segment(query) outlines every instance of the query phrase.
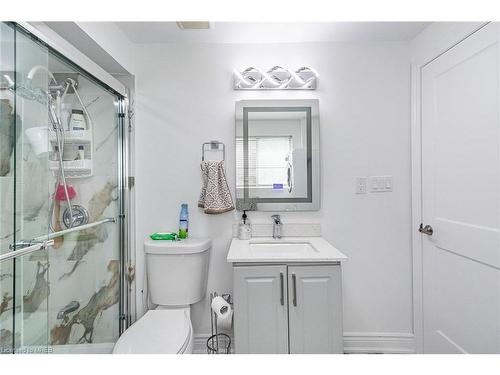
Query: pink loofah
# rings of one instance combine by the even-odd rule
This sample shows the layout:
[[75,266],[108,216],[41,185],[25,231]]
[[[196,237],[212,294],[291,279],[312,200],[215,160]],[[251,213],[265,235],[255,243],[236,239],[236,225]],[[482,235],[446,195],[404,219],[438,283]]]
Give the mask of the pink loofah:
[[[66,196],[65,192],[64,185],[60,184],[59,185],[57,188],[55,196],[55,199],[59,201],[64,201],[66,200]],[[72,185],[67,185],[68,195],[69,195],[69,199],[73,199],[76,195],[76,192]]]

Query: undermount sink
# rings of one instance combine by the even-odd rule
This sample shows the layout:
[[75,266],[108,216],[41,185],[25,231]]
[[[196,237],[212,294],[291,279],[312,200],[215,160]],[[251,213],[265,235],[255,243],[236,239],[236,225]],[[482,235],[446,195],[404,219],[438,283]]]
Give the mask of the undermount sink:
[[275,239],[268,237],[255,237],[249,240],[240,240],[236,238],[233,239],[227,256],[227,261],[231,263],[247,263],[264,262],[268,263],[279,262],[339,262],[347,260],[347,257],[329,243],[323,237],[284,237],[280,239]]
[[306,256],[311,255],[318,252],[314,246],[310,242],[306,241],[283,241],[279,240],[271,241],[261,241],[251,240],[249,244],[250,251],[256,255],[276,255],[278,251],[281,256],[293,255],[298,256]]

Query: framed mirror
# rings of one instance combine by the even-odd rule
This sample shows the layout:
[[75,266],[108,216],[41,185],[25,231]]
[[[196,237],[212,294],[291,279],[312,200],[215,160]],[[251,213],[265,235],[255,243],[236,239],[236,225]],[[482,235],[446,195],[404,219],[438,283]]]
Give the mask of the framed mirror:
[[271,211],[295,211],[318,210],[320,205],[319,114],[318,100],[243,100],[236,102],[236,187],[237,209]]

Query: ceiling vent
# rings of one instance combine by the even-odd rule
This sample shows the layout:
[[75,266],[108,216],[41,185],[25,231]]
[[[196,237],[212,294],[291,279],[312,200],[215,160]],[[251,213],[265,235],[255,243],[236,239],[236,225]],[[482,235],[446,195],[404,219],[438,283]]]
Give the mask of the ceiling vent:
[[178,21],[176,23],[179,28],[183,30],[204,30],[212,28],[212,23],[207,21]]

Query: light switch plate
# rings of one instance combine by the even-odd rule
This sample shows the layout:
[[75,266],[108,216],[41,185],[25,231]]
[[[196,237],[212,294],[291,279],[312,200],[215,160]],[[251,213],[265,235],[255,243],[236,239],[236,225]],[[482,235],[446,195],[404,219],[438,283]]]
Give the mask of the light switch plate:
[[356,177],[355,180],[355,193],[358,194],[365,194],[367,193],[367,189],[368,179],[367,177]]
[[393,177],[391,176],[374,176],[370,177],[370,191],[373,192],[391,192],[393,188]]

